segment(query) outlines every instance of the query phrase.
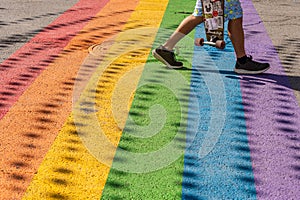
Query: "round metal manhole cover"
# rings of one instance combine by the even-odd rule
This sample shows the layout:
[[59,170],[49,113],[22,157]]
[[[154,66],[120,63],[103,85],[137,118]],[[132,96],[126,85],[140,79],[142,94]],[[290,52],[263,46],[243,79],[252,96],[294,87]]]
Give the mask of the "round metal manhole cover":
[[105,41],[99,44],[95,44],[91,46],[88,48],[89,54],[96,56],[102,56],[106,54],[110,48],[114,43],[116,41],[110,40],[106,41]]

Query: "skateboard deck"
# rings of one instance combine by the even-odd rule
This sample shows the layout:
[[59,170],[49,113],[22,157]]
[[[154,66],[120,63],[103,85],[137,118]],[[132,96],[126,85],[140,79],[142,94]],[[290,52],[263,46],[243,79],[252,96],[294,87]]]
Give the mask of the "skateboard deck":
[[220,49],[224,49],[225,47],[224,34],[224,0],[202,0],[202,11],[204,19],[204,24],[206,37],[206,41],[204,38],[197,38],[195,41],[195,45],[200,46],[202,46],[206,44],[209,45],[214,46]]

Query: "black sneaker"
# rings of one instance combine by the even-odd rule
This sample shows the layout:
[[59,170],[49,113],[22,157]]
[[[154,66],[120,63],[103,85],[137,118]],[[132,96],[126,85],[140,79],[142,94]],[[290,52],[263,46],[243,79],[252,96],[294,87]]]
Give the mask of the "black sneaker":
[[270,68],[270,67],[269,63],[260,63],[252,60],[252,56],[248,57],[247,56],[246,62],[244,64],[240,63],[237,60],[234,71],[238,74],[259,74],[264,72]]
[[158,60],[167,65],[167,67],[176,69],[177,68],[182,68],[184,63],[176,61],[174,52],[166,49],[162,46],[160,46],[152,51],[153,56]]

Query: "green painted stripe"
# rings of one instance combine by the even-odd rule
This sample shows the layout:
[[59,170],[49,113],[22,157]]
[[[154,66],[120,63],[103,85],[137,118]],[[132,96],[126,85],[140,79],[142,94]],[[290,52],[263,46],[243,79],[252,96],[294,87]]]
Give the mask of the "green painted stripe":
[[[188,104],[189,99],[191,66],[190,64],[192,55],[187,54],[193,50],[193,40],[188,37],[180,43],[181,51],[180,56],[185,58],[184,62],[185,70],[171,70],[166,68],[150,56],[145,66],[132,104],[127,122],[119,144],[111,170],[102,195],[102,199],[177,199],[181,198],[182,188],[182,180],[184,161],[185,140]],[[192,12],[195,4],[194,0],[170,0],[153,47],[156,47],[170,35],[176,28],[181,21]]]

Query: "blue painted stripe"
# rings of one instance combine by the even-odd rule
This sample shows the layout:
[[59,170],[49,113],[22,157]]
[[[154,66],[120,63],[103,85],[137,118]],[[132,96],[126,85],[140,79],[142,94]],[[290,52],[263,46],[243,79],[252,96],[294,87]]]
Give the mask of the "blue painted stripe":
[[[190,120],[194,119],[193,113],[197,113],[193,108],[199,108],[200,120],[196,136],[192,141],[188,141],[185,157],[182,198],[190,200],[195,199],[256,199],[256,194],[248,141],[246,130],[246,125],[239,78],[233,71],[235,63],[235,56],[233,48],[227,36],[227,45],[225,50],[221,51],[211,47],[195,47],[193,61],[193,67],[191,81],[191,90],[193,94],[197,94],[198,101],[191,102],[189,106],[187,133],[192,133],[194,128],[195,123]],[[196,37],[204,37],[204,29],[202,25],[196,28]],[[192,104],[198,102],[198,107]]]

